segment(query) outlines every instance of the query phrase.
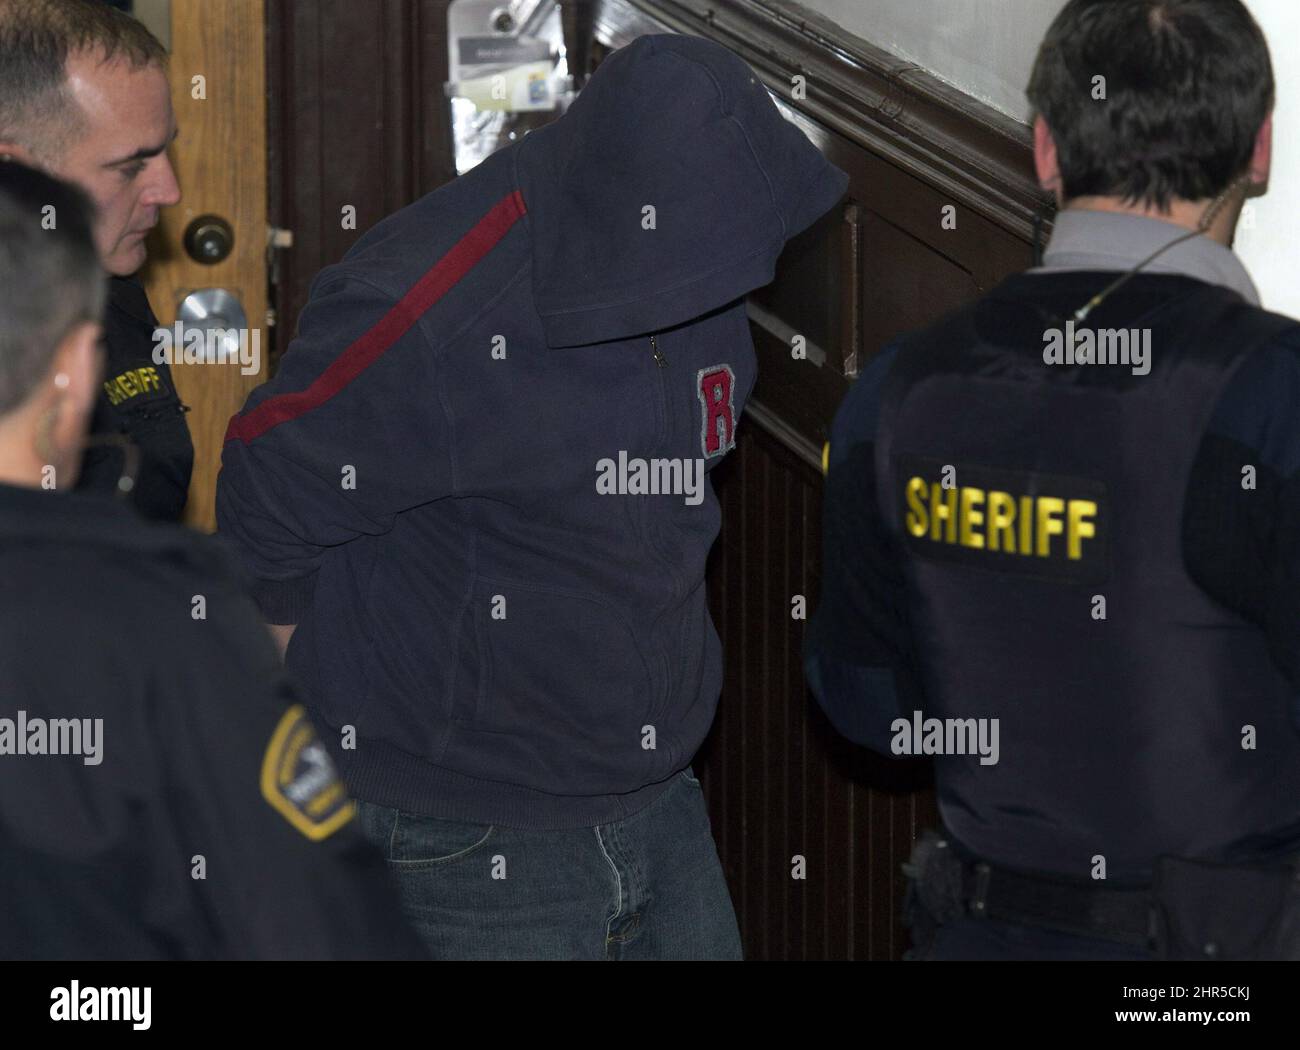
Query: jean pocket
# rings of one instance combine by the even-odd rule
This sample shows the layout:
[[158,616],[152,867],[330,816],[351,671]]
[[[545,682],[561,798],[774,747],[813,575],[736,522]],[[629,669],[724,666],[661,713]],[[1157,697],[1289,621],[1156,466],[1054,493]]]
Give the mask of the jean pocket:
[[395,818],[389,838],[387,857],[390,863],[405,868],[423,865],[441,865],[465,859],[477,852],[490,840],[496,828],[492,825],[447,820],[400,811],[395,811]]
[[693,767],[688,766],[687,768],[681,771],[679,775],[685,782],[693,787],[702,789],[702,783],[693,775]]

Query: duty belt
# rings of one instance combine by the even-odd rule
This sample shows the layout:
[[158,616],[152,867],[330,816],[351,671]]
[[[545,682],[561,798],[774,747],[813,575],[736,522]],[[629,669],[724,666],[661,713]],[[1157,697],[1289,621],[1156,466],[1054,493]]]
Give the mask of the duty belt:
[[1149,887],[1122,888],[1066,883],[1043,876],[1031,876],[994,867],[985,862],[963,865],[963,882],[970,916],[977,918],[992,918],[1016,924],[1035,926],[1143,947],[1149,946],[1155,938],[1155,915]]
[[1147,948],[1155,941],[1157,918],[1150,886],[1114,887],[1014,871],[958,856],[946,840],[927,832],[918,843],[904,871],[913,879],[920,902],[938,923],[964,916],[977,919],[992,919]]

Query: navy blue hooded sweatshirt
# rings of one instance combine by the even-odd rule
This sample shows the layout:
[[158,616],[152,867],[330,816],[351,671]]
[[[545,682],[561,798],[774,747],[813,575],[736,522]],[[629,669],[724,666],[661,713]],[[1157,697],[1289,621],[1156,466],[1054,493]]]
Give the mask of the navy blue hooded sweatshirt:
[[253,393],[228,430],[218,490],[218,524],[254,580],[254,595],[270,623],[298,623],[287,657],[354,793],[362,799],[434,816],[515,826],[570,828],[620,819],[652,801],[693,756],[712,722],[722,676],[721,648],[706,607],[704,566],[720,517],[706,473],[730,450],[756,367],[743,296],[770,281],[782,246],[840,199],[848,181],[786,120],[746,65],[720,45],[692,37],[650,35],[609,56],[565,116],[376,226],[338,264],[320,273],[276,378]]

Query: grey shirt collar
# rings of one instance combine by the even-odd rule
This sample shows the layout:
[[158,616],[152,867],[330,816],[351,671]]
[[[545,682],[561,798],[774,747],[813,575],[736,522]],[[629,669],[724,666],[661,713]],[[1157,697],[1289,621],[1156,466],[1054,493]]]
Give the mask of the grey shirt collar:
[[[1058,214],[1053,232],[1044,255],[1044,265],[1028,272],[1043,273],[1089,270],[1120,271],[1130,270],[1165,245],[1189,232],[1185,228],[1155,219],[1118,213],[1067,209]],[[1248,272],[1233,251],[1204,235],[1175,247],[1143,269],[1142,273],[1160,273],[1187,276],[1236,291],[1250,304],[1258,306],[1260,302],[1257,290]]]

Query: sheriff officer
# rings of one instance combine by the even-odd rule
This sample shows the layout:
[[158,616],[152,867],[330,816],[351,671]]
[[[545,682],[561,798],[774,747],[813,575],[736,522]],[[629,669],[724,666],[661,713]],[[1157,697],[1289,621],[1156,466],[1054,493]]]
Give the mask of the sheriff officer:
[[[1070,0],[1049,31],[1031,80],[1037,173],[1062,207],[1042,268],[1012,278],[977,303],[886,349],[850,392],[832,427],[825,514],[825,588],[806,646],[806,672],[822,707],[845,735],[888,754],[895,724],[923,714],[1000,729],[998,762],[973,754],[941,754],[934,765],[944,832],[921,842],[908,870],[916,953],[923,958],[1108,958],[1274,956],[1296,951],[1276,938],[1294,925],[1266,903],[1286,900],[1300,841],[1300,739],[1291,722],[1300,671],[1300,324],[1262,311],[1251,279],[1230,247],[1246,193],[1269,179],[1274,82],[1265,38],[1239,0]],[[1146,361],[1094,352],[1137,329]]]
[[[134,276],[146,260],[145,238],[158,221],[160,208],[180,202],[180,191],[165,150],[177,133],[166,76],[167,53],[140,22],[106,5],[85,0],[0,0],[0,156],[20,159],[80,186],[96,204],[95,241],[102,268],[111,276],[104,320],[105,375],[95,403],[89,443],[78,484],[81,490],[100,494],[126,489],[135,508],[151,519],[179,520],[185,505],[194,458],[190,433],[167,363],[153,361],[155,319],[144,291]],[[139,452],[128,455],[122,446],[130,444]]]

